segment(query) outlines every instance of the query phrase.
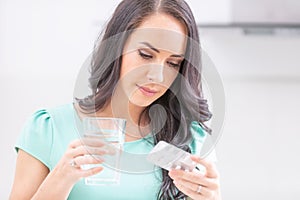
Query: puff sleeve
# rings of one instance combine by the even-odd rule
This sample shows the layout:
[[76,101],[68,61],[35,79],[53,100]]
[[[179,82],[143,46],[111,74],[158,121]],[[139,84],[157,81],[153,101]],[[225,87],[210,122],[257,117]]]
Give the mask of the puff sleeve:
[[53,131],[50,114],[44,109],[42,109],[37,111],[28,119],[23,128],[15,146],[17,153],[19,149],[21,149],[34,157],[40,161],[44,164],[51,170],[51,156],[53,140]]

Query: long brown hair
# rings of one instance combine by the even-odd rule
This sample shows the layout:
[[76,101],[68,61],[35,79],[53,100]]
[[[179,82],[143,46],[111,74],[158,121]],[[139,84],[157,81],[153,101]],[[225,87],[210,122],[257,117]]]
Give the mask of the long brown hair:
[[[151,120],[150,125],[153,131],[160,127],[158,132],[153,135],[155,144],[162,140],[170,143],[186,151],[190,152],[188,145],[192,140],[192,136],[190,130],[190,125],[192,121],[197,121],[201,127],[209,133],[212,131],[203,123],[209,120],[212,115],[208,109],[207,101],[203,97],[201,82],[201,62],[199,37],[196,23],[193,15],[187,3],[183,0],[123,0],[117,7],[108,23],[99,43],[95,47],[91,67],[91,74],[89,80],[89,85],[92,91],[92,95],[82,99],[77,99],[79,104],[80,108],[89,113],[100,110],[106,106],[111,98],[115,87],[119,79],[123,47],[130,33],[136,28],[138,28],[142,21],[152,14],[157,13],[164,13],[173,16],[186,26],[189,38],[185,54],[185,58],[180,67],[180,76],[175,80],[171,87],[178,91],[176,94],[170,89],[162,96],[146,108],[140,117],[145,114],[151,114]],[[183,193],[177,190],[166,170],[162,169],[162,183],[158,195],[158,199],[178,199],[186,197]],[[161,105],[164,109],[164,113],[161,113],[160,109],[155,109],[155,105]],[[161,122],[162,115],[168,117],[162,126]],[[122,33],[126,33],[118,37],[112,37]],[[191,41],[195,42],[199,45],[192,45]],[[103,42],[112,38],[111,42]]]

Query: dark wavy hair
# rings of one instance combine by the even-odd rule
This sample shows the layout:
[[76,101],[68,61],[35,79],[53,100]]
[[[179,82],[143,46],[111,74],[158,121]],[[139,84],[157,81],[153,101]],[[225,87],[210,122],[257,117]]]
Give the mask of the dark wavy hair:
[[[117,7],[111,18],[106,25],[105,31],[101,33],[100,42],[96,44],[93,52],[89,80],[89,85],[93,94],[83,99],[77,99],[79,106],[86,113],[90,113],[101,110],[109,103],[116,85],[119,79],[123,47],[128,37],[146,18],[155,13],[163,13],[174,17],[186,26],[188,38],[184,61],[181,64],[179,72],[181,76],[177,76],[173,83],[166,93],[150,105],[142,112],[139,122],[140,124],[142,116],[149,116],[151,120],[149,125],[154,132],[154,144],[162,140],[170,143],[188,152],[191,151],[188,145],[192,140],[192,135],[190,131],[190,125],[192,121],[196,121],[207,132],[211,135],[211,130],[203,123],[210,119],[212,115],[208,108],[207,101],[203,97],[201,81],[201,57],[199,37],[196,23],[193,15],[187,3],[183,0],[123,0]],[[166,170],[162,169],[162,183],[158,195],[158,199],[178,199],[185,198],[186,195],[177,190]],[[157,105],[165,109],[157,109]],[[113,37],[119,34],[119,37]],[[110,38],[110,42],[106,41]],[[192,44],[197,42],[197,45]]]

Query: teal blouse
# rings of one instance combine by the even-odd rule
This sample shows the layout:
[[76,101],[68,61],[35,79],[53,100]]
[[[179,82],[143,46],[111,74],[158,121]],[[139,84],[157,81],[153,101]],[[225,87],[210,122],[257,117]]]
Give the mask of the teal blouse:
[[[16,144],[15,147],[17,151],[21,149],[36,158],[51,170],[55,167],[65,152],[70,141],[79,138],[79,132],[76,123],[76,112],[72,104],[68,104],[50,109],[41,109],[35,112],[25,124]],[[70,193],[68,199],[73,200],[89,199],[90,200],[98,199],[121,200],[152,200],[157,199],[157,197],[161,183],[161,170],[155,170],[147,173],[121,173],[120,184],[115,186],[96,186],[86,185],[83,178],[77,182]],[[194,140],[191,142],[190,147],[193,154],[199,153],[202,145],[207,135],[197,123],[191,123],[191,129]],[[124,143],[124,151],[127,152],[138,154],[150,152],[153,147],[150,143],[143,139]]]

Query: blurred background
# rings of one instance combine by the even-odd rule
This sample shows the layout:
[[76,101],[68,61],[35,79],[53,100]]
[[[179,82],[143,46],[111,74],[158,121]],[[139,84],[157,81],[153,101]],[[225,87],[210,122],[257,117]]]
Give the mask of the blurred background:
[[[221,187],[224,200],[300,199],[300,162],[299,158],[300,148],[300,22],[300,0],[188,0],[199,26],[202,47],[214,63],[222,78],[226,96],[226,117],[223,128],[222,136],[217,145],[218,166],[221,176]],[[64,0],[60,1],[28,0],[0,0],[0,89],[2,93],[0,101],[1,138],[0,143],[1,160],[0,171],[0,199],[7,199],[12,185],[15,166],[16,154],[13,147],[25,121],[36,109],[53,107],[72,102],[75,81],[81,66],[91,51],[103,24],[108,20],[119,0],[103,1],[98,0],[78,1]]]

